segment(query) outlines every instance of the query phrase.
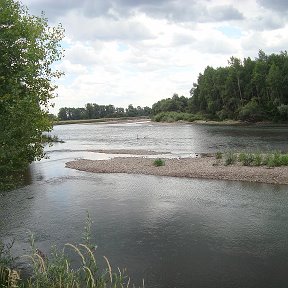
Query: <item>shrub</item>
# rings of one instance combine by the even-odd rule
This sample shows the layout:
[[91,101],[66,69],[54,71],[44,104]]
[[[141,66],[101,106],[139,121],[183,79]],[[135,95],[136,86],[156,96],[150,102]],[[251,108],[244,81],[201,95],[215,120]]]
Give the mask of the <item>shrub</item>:
[[165,164],[165,161],[162,159],[160,158],[158,158],[153,161],[153,165],[157,167],[162,166],[166,165]]
[[272,157],[275,168],[276,167],[283,165],[281,163],[281,157],[282,159],[281,154],[279,151],[277,151],[273,153],[273,159]]
[[256,153],[254,158],[254,162],[253,162],[255,166],[261,166],[263,159],[262,155],[260,153]]
[[242,164],[245,166],[251,166],[253,163],[255,159],[254,154],[250,153],[246,154],[245,153],[242,160]]
[[265,119],[265,113],[263,112],[263,108],[258,103],[256,99],[254,97],[253,99],[240,109],[239,112],[238,118],[243,121],[249,121],[254,122],[259,121]]
[[228,166],[226,165],[231,165],[235,163],[237,159],[236,153],[235,155],[233,152],[228,152],[225,156],[225,165]]
[[288,154],[283,154],[281,158],[281,164],[285,166],[288,166]]
[[216,155],[215,156],[217,160],[223,159],[222,158],[222,152],[216,152]]

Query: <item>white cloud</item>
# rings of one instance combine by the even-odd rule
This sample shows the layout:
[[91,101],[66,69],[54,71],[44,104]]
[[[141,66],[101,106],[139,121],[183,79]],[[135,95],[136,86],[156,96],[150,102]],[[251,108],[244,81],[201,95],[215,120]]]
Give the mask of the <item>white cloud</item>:
[[238,57],[256,57],[260,48],[267,53],[280,52],[288,47],[287,24],[287,0],[244,0],[240,1],[232,0],[161,0],[157,1],[151,0],[69,0],[24,0],[31,12],[38,15],[44,10],[51,23],[61,22],[66,30],[66,37],[63,42],[66,52],[66,58],[57,66],[66,72],[66,76],[58,82],[58,91],[59,97],[55,100],[56,106],[53,112],[64,106],[84,107],[85,103],[111,104],[124,107],[129,104],[145,106],[150,106],[160,99],[169,97],[176,93],[189,97],[189,91],[199,74],[208,65],[215,67],[224,66],[232,55]]

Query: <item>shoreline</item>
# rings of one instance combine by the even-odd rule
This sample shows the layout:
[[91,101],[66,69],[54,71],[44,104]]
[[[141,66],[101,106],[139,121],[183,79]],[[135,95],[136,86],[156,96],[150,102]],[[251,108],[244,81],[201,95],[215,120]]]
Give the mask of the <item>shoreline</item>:
[[205,156],[198,158],[191,158],[169,159],[161,158],[165,160],[165,166],[155,167],[153,164],[153,159],[141,157],[118,157],[107,160],[89,160],[85,159],[66,162],[66,167],[69,168],[87,172],[98,173],[117,173],[136,174],[162,176],[192,178],[209,179],[221,180],[254,182],[259,183],[288,185],[288,166],[277,167],[269,168],[265,166],[255,167],[257,166],[244,166],[237,164],[226,166],[219,164],[215,158],[210,156]]

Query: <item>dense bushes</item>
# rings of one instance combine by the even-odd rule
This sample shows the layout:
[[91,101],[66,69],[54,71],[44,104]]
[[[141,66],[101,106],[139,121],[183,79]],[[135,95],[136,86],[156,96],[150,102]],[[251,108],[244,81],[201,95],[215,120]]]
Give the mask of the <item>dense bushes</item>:
[[203,118],[199,115],[194,115],[189,113],[179,112],[162,112],[152,117],[152,120],[158,122],[171,122],[184,121],[193,122],[193,121],[202,119]]

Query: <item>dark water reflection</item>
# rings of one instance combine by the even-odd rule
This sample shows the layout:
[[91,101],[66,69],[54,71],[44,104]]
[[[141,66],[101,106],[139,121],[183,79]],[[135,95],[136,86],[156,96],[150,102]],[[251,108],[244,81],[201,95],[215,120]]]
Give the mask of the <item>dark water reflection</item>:
[[[137,284],[144,276],[147,287],[287,287],[288,255],[288,190],[286,186],[220,181],[118,174],[111,175],[87,173],[64,168],[64,163],[70,159],[78,158],[101,157],[96,153],[80,151],[84,147],[101,147],[95,136],[88,140],[83,138],[82,128],[78,132],[80,140],[75,139],[71,136],[63,146],[58,145],[49,149],[50,159],[33,164],[30,171],[32,185],[0,195],[0,228],[1,238],[7,240],[16,237],[14,253],[26,254],[29,249],[28,236],[29,230],[35,233],[38,247],[48,253],[50,245],[55,243],[60,247],[68,242],[80,243],[87,210],[93,220],[93,237],[98,246],[97,251],[98,256],[106,255],[113,266],[127,267],[129,273]],[[167,132],[169,140],[158,139],[148,140],[160,145],[149,146],[151,150],[161,151],[177,142],[177,152],[182,155],[200,151],[195,148],[200,147],[208,153],[209,148],[188,141],[198,139],[206,144],[212,139],[203,138],[213,134],[217,140],[216,147],[226,139],[228,143],[238,143],[234,136],[241,132],[217,127],[213,133],[212,128],[189,131],[190,127],[182,126],[167,126],[161,134],[156,126],[159,139]],[[140,124],[135,131],[132,124],[123,128],[120,124],[119,145],[113,142],[117,140],[115,127],[106,126],[108,133],[105,142],[110,137],[114,139],[109,146],[103,145],[102,149],[126,147],[123,138],[138,144],[137,148],[145,148],[147,144],[140,143],[131,136],[137,131],[155,132]],[[269,148],[279,141],[284,148],[285,135],[280,137],[276,132],[263,133],[263,139],[254,132],[246,132],[255,140]],[[68,137],[70,128],[61,127],[62,138]],[[104,141],[102,124],[100,137]],[[182,134],[182,140],[175,138]],[[27,265],[21,260],[19,265]],[[183,128],[184,133],[178,132]]]

